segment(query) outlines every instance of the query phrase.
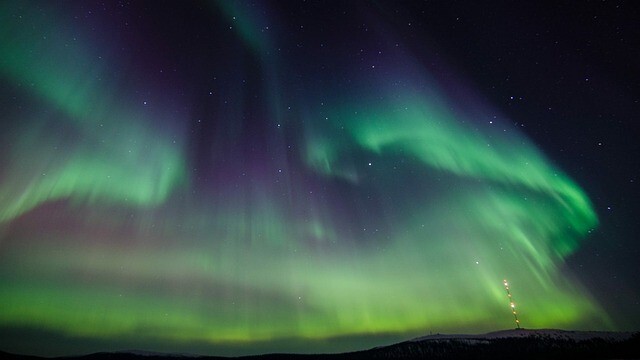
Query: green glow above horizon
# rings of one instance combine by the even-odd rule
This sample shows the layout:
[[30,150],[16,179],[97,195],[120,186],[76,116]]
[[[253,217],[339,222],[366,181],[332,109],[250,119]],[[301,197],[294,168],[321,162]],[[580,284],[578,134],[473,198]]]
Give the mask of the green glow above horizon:
[[[599,222],[586,193],[520,133],[487,127],[481,120],[447,104],[453,100],[433,82],[405,75],[407,83],[424,81],[431,91],[397,91],[381,85],[383,97],[364,96],[366,85],[354,81],[351,95],[341,96],[328,87],[321,109],[310,105],[290,118],[303,124],[285,145],[279,128],[264,126],[269,152],[264,158],[251,152],[254,138],[240,131],[228,135],[229,149],[220,149],[224,162],[209,154],[188,154],[185,119],[163,102],[151,111],[130,98],[136,92],[124,85],[131,78],[101,79],[116,70],[128,72],[110,59],[97,61],[98,51],[86,43],[70,43],[61,19],[24,23],[11,16],[16,5],[0,5],[0,75],[30,103],[30,108],[0,113],[7,129],[0,137],[8,152],[0,155],[0,327],[42,329],[73,338],[111,339],[134,338],[147,345],[188,352],[190,342],[210,344],[212,354],[218,345],[238,346],[237,354],[250,354],[258,343],[294,340],[314,345],[308,351],[360,349],[361,342],[337,349],[330,339],[389,335],[399,339],[431,331],[479,332],[514,327],[501,280],[509,278],[523,327],[614,328],[605,313],[580,283],[562,269],[566,259]],[[275,118],[285,113],[283,84],[269,84],[269,111]],[[214,175],[199,183],[186,170],[206,163]],[[240,111],[210,120],[238,124],[245,120]],[[250,39],[250,20],[239,31],[247,46],[262,52]],[[244,100],[248,93],[225,93],[227,97]],[[261,117],[253,122],[275,122],[258,110]],[[236,14],[238,9],[224,8],[225,15]],[[50,40],[39,41],[45,29]],[[130,87],[145,87],[144,81]]]

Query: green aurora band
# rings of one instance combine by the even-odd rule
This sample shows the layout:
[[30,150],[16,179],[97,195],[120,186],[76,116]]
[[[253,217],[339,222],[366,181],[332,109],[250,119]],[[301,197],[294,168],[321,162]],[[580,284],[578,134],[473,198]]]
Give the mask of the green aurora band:
[[[195,195],[195,182],[187,175],[190,160],[183,148],[186,135],[154,126],[157,115],[173,125],[183,119],[169,117],[170,108],[152,112],[125,99],[117,82],[100,80],[115,63],[95,63],[91,46],[69,42],[60,22],[44,19],[30,24],[11,16],[16,5],[6,2],[0,8],[0,75],[34,104],[27,109],[2,111],[0,186],[0,327],[44,330],[70,338],[102,340],[100,351],[132,344],[156,350],[236,355],[264,351],[345,351],[378,344],[379,338],[398,340],[432,331],[485,331],[514,327],[501,280],[509,278],[524,327],[583,328],[614,328],[602,310],[584,288],[563,269],[564,261],[599,222],[585,193],[520,134],[478,125],[471,115],[458,110],[432,80],[411,80],[429,84],[430,91],[383,89],[383,97],[328,96],[321,110],[311,106],[295,117],[304,119],[303,134],[296,139],[296,158],[281,155],[288,149],[272,149],[275,159],[291,160],[266,174],[256,170],[244,179],[218,180],[205,195]],[[278,100],[270,106],[272,113],[286,113]],[[229,169],[223,164],[213,164],[220,175]],[[358,342],[339,342],[343,339],[359,338]],[[12,350],[9,344],[0,340],[3,349]],[[75,354],[73,347],[57,351]],[[232,113],[226,121],[240,121]],[[40,42],[43,31],[51,38]]]
[[[0,8],[2,27],[0,31],[0,73],[20,89],[31,94],[48,105],[47,111],[36,113],[24,110],[22,115],[26,128],[10,129],[21,133],[19,137],[7,142],[9,162],[3,169],[5,173],[17,175],[5,179],[0,190],[0,222],[10,220],[47,201],[69,198],[75,201],[103,201],[130,202],[137,205],[150,205],[163,203],[172,188],[183,180],[184,174],[180,150],[167,136],[160,133],[151,126],[148,116],[114,95],[119,93],[118,84],[108,72],[102,61],[98,63],[84,49],[81,39],[49,20],[43,12],[30,11],[25,17],[16,17],[10,2],[6,2]],[[60,122],[67,122],[68,128],[61,129]]]

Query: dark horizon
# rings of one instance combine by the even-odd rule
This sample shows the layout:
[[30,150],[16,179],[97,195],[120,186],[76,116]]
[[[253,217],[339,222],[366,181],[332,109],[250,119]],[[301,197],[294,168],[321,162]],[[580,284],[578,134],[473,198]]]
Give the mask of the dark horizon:
[[[308,358],[312,356],[316,358],[437,358],[456,359],[469,357],[478,358],[513,358],[515,353],[520,358],[600,358],[635,358],[639,353],[640,332],[609,332],[569,331],[553,329],[532,330],[528,329],[511,329],[482,334],[456,334],[452,335],[438,334],[352,351],[315,353],[308,351],[287,353],[271,352],[264,352],[257,354],[249,354],[238,357],[245,359],[260,358]],[[115,358],[128,359],[148,359],[152,357],[156,359],[195,358],[218,359],[238,358],[215,355],[202,355],[190,353],[167,353],[139,350],[121,350],[93,352],[56,358],[61,359],[82,357],[86,359],[111,359]],[[27,355],[4,352],[0,351],[5,358],[25,359],[32,358]],[[49,357],[37,357],[45,359]]]

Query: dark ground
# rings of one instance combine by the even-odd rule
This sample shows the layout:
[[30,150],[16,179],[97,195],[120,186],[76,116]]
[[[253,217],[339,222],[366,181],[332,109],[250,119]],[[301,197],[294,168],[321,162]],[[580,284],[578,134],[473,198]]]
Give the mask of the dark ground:
[[[640,359],[640,333],[636,333],[626,340],[620,341],[596,338],[585,340],[565,339],[541,336],[533,336],[521,338],[499,338],[495,339],[477,338],[430,339],[418,341],[408,341],[388,346],[350,353],[313,355],[293,354],[271,354],[255,356],[239,357],[235,359],[384,359],[407,358],[442,359]],[[175,355],[160,356],[156,355],[141,355],[129,353],[97,353],[78,357],[60,357],[52,359],[111,360],[115,359],[130,360],[161,360],[190,359],[190,357]],[[48,358],[11,354],[0,352],[0,358],[5,359],[26,360],[44,359]],[[214,357],[204,356],[195,358],[204,360],[231,359],[226,357]]]

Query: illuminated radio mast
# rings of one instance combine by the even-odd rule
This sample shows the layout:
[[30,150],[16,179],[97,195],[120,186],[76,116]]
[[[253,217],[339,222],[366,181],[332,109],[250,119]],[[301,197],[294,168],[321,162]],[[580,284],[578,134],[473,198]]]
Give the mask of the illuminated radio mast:
[[507,281],[506,278],[503,282],[510,303],[510,307],[514,316],[517,329],[520,329],[520,324],[515,307],[515,305],[512,298],[512,294],[510,292],[509,286]]

